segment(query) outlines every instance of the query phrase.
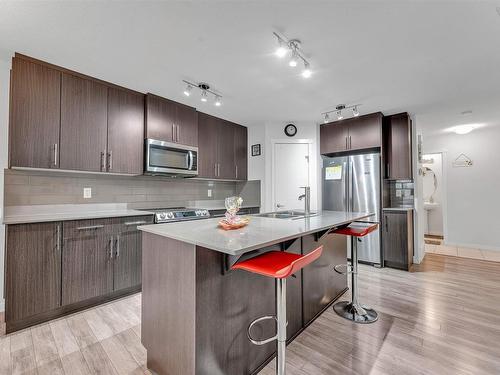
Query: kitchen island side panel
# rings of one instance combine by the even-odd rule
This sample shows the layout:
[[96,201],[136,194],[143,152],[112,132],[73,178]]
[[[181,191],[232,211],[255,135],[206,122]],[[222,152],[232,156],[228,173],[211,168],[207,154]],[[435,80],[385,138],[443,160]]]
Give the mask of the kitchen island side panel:
[[196,316],[195,251],[195,246],[183,242],[144,232],[142,236],[143,245],[142,278],[142,325],[141,340],[147,351],[147,367],[159,374],[180,375],[195,375],[195,336]]

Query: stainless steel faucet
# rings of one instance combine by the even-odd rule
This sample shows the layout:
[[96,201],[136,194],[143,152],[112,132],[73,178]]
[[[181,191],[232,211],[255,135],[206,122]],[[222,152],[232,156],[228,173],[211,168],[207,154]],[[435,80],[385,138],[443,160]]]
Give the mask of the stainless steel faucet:
[[297,198],[300,200],[304,199],[305,201],[305,205],[304,214],[306,215],[310,215],[311,211],[310,210],[310,187],[308,186],[302,186],[304,187],[299,187],[305,189],[304,194],[301,195]]

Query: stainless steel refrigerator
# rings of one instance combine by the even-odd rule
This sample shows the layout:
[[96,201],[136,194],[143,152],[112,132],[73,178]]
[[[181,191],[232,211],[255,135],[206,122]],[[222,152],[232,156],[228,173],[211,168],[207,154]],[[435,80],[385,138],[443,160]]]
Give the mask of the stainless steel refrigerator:
[[[375,215],[365,220],[380,222],[379,218],[381,205],[380,199],[380,153],[375,153],[338,157],[323,157],[323,166],[322,171],[323,179],[322,206],[323,210],[347,211],[356,212],[374,212]],[[380,266],[381,260],[380,234],[378,230],[358,240],[358,260]]]

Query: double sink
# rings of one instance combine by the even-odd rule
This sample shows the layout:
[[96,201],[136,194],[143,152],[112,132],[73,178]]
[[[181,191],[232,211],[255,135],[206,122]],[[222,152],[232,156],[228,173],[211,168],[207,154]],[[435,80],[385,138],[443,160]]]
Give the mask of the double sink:
[[297,219],[309,217],[318,215],[316,214],[318,213],[313,212],[306,214],[305,211],[293,210],[289,210],[285,211],[281,211],[266,213],[256,215],[254,216],[282,219]]

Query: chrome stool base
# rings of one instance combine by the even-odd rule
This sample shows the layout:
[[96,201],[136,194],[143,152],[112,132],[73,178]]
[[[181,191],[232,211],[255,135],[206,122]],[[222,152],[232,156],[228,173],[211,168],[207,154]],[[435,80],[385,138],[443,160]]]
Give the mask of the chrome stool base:
[[360,323],[365,324],[372,323],[378,320],[378,315],[376,311],[368,307],[357,304],[358,305],[353,305],[352,302],[342,301],[334,304],[333,308],[336,313],[340,316],[348,320],[352,321],[356,323]]

